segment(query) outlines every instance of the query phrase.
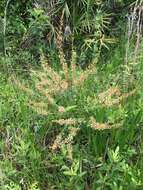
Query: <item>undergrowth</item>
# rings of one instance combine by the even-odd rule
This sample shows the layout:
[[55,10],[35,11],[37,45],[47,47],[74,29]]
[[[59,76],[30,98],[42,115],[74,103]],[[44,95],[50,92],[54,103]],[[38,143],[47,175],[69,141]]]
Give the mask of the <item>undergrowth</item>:
[[[131,69],[125,69],[122,63],[118,59],[123,57],[120,46],[115,49],[111,59],[108,64],[103,64],[102,68],[97,65],[95,72],[88,72],[88,77],[77,86],[72,83],[68,87],[64,78],[63,72],[61,72],[61,76],[49,66],[43,70],[32,71],[32,75],[24,82],[15,81],[15,75],[9,73],[8,76],[1,72],[0,95],[0,119],[1,141],[0,145],[1,153],[0,169],[1,189],[8,189],[13,190],[26,189],[30,190],[41,189],[113,189],[143,189],[142,158],[142,125],[143,121],[142,112],[143,114],[142,106],[142,64],[134,65],[134,73],[135,77],[131,80],[127,74]],[[56,82],[64,83],[65,88],[59,89]],[[48,83],[52,87],[47,92],[44,85]],[[75,74],[80,76],[80,70]]]
[[[143,144],[142,140],[143,136],[143,71],[142,42],[142,24],[141,20],[143,13],[141,4],[143,0],[139,0],[130,5],[128,18],[126,36],[119,36],[119,41],[108,39],[104,33],[108,35],[108,27],[114,20],[111,19],[110,14],[103,15],[104,9],[110,10],[115,3],[108,1],[98,1],[95,3],[91,1],[79,3],[76,12],[74,13],[76,3],[59,2],[54,1],[47,4],[38,2],[29,11],[31,19],[27,25],[21,24],[21,30],[20,35],[16,42],[9,45],[10,40],[6,39],[6,29],[10,30],[10,24],[6,23],[8,16],[8,7],[5,8],[5,15],[0,14],[1,18],[4,18],[5,23],[4,34],[4,50],[5,56],[1,56],[0,61],[0,189],[5,190],[120,190],[143,190]],[[78,25],[74,27],[72,31],[65,21],[74,21],[73,15],[79,17],[76,20]],[[48,45],[45,49],[47,42],[44,35],[46,30],[48,30],[48,41],[52,46]],[[116,43],[114,48],[106,46],[106,41]],[[51,15],[47,15],[45,7],[51,8]],[[64,49],[64,42],[70,42],[70,47]],[[118,1],[117,8],[125,4],[124,1]],[[18,51],[17,49],[21,34],[23,37]],[[83,28],[78,23],[81,13]],[[33,39],[34,34],[39,41],[28,41]],[[58,18],[59,26],[55,25]],[[57,18],[55,15],[56,10],[58,14]],[[15,24],[21,22],[19,19]],[[26,27],[30,25],[27,32]],[[96,33],[90,35],[91,31]],[[97,13],[94,16],[94,9]],[[78,12],[82,7],[82,12]],[[83,60],[81,56],[86,56]],[[20,6],[23,11],[22,3]],[[24,49],[30,48],[29,51]],[[102,11],[102,3],[104,6]],[[95,21],[99,21],[98,25]],[[44,25],[44,30],[41,30]]]

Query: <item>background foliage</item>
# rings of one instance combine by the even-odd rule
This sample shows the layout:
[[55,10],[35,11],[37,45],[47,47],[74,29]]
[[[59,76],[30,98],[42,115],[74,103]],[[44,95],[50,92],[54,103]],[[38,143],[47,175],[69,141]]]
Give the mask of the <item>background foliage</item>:
[[[114,190],[143,189],[143,145],[142,140],[143,134],[142,130],[143,122],[143,87],[142,82],[143,78],[142,53],[142,31],[138,31],[137,24],[142,30],[142,18],[143,14],[139,9],[141,20],[139,20],[137,5],[141,6],[142,1],[124,0],[60,0],[40,1],[26,0],[8,1],[0,0],[0,110],[0,189],[13,190],[51,190],[56,189],[67,190],[71,189],[84,190]],[[133,23],[134,28],[130,31],[128,25]],[[132,14],[136,8],[136,17]],[[130,24],[129,17],[134,18]]]

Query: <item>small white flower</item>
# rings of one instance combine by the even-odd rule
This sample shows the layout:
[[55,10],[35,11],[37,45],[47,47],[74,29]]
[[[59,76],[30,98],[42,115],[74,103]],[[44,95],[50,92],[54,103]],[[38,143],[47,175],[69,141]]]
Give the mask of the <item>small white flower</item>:
[[71,35],[71,31],[70,26],[67,25],[65,28],[64,36],[67,37],[70,35]]

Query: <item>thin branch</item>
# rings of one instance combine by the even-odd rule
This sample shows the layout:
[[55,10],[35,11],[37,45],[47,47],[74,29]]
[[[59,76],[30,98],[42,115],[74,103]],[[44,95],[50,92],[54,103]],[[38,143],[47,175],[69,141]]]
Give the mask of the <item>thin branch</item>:
[[11,0],[7,0],[4,12],[4,20],[3,33],[3,40],[4,52],[5,57],[6,55],[6,33],[7,19],[7,12],[9,4]]

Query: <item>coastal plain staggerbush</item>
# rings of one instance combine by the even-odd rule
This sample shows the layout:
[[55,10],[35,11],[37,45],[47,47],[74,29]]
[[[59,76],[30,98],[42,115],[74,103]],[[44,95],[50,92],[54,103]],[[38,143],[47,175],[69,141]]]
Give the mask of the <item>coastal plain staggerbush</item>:
[[[1,158],[2,188],[9,189],[30,189],[34,188],[45,189],[74,189],[72,188],[82,189],[86,188],[93,189],[133,189],[142,188],[142,174],[141,170],[142,154],[141,146],[142,130],[142,111],[141,100],[142,98],[140,78],[140,68],[136,74],[140,80],[134,80],[130,85],[129,92],[122,85],[122,81],[118,81],[122,75],[122,67],[114,62],[112,57],[113,71],[108,65],[103,65],[103,69],[97,67],[95,71],[86,78],[82,85],[75,87],[69,88],[59,96],[54,96],[55,106],[48,109],[48,113],[43,115],[40,111],[34,111],[28,102],[41,98],[38,92],[35,97],[26,93],[26,90],[18,87],[14,81],[12,75],[8,77],[1,73]],[[25,82],[32,79],[34,83],[29,82],[28,89],[35,92],[35,88],[33,84],[37,84],[38,80],[35,74]],[[122,99],[123,94],[128,94],[130,92],[134,93]],[[53,80],[51,77],[51,71],[49,80]],[[35,106],[39,109],[39,103]],[[40,71],[36,71],[39,76]],[[58,116],[56,111],[60,111]],[[115,125],[115,127],[110,128],[110,126]],[[40,101],[44,101],[43,97]],[[121,124],[117,128],[117,124]],[[137,91],[133,92],[134,88]],[[57,105],[61,106],[60,109]]]
[[[143,189],[143,145],[142,141],[143,133],[143,88],[142,81],[143,77],[142,56],[142,45],[141,34],[138,30],[142,25],[139,17],[134,17],[134,12],[138,14],[137,4],[143,1],[124,1],[104,1],[49,1],[48,3],[40,1],[35,2],[29,1],[26,5],[25,1],[10,2],[6,16],[0,11],[0,20],[7,18],[5,38],[5,46],[0,48],[6,52],[4,57],[1,51],[0,68],[0,189],[13,190],[69,190],[73,189],[82,190],[118,190]],[[128,11],[128,22],[123,19]],[[70,28],[68,37],[64,30]],[[108,45],[108,42],[115,42],[114,46]],[[130,31],[130,25],[137,26]],[[125,35],[124,27],[129,26]],[[4,8],[3,0],[0,9]],[[51,11],[46,14],[50,5]],[[139,5],[140,15],[142,10]],[[65,41],[70,43],[65,46]]]

